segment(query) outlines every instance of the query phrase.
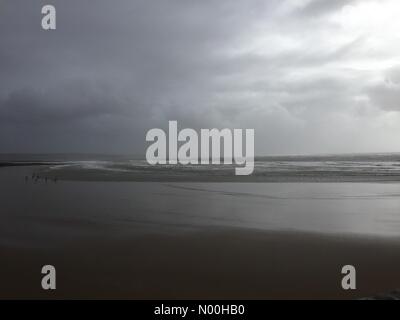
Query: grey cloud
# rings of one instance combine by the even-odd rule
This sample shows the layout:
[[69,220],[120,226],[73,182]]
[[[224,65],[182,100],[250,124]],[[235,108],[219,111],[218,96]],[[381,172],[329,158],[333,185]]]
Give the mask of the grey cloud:
[[67,123],[73,121],[89,120],[94,121],[99,117],[105,116],[120,117],[145,116],[147,113],[147,107],[135,96],[140,94],[133,92],[128,92],[115,88],[114,84],[110,84],[105,81],[98,81],[92,82],[81,79],[74,79],[74,80],[55,84],[43,88],[27,87],[15,90],[0,98],[0,122],[4,124],[23,123],[35,125],[41,125],[44,123]]
[[320,17],[331,13],[341,9],[346,5],[350,5],[359,1],[360,0],[311,0],[304,6],[299,9],[298,12],[303,15],[311,17]]
[[393,68],[387,72],[384,80],[373,86],[367,88],[367,94],[370,98],[373,105],[384,110],[393,111],[400,111],[400,68]]
[[[324,19],[348,3],[357,5],[358,1],[328,0],[311,1],[304,7],[283,15],[279,9],[289,2],[278,0],[229,1],[225,0],[188,1],[180,0],[157,1],[139,0],[98,1],[82,0],[52,0],[57,10],[57,31],[47,33],[40,28],[40,8],[46,1],[5,0],[0,11],[0,135],[0,151],[39,152],[66,151],[144,153],[146,130],[155,127],[165,127],[168,120],[178,120],[181,127],[205,128],[210,127],[247,127],[256,129],[257,153],[297,153],[326,151],[332,143],[334,151],[341,150],[336,141],[365,127],[354,112],[354,98],[366,91],[383,110],[394,110],[398,84],[382,84],[373,89],[362,72],[341,66],[370,55],[362,49],[369,38],[355,34],[336,41],[333,36],[344,31]],[[357,145],[350,143],[343,145],[343,150],[348,150]],[[364,135],[370,140],[373,133]]]

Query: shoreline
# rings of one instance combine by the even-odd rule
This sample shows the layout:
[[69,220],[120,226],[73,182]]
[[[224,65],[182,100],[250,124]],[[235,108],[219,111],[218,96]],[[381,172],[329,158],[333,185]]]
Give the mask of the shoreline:
[[[100,160],[98,165],[97,160],[73,160],[63,161],[33,160],[28,159],[21,161],[0,161],[0,168],[15,167],[37,167],[42,177],[67,181],[131,182],[227,182],[250,183],[400,183],[400,164],[392,164],[390,168],[396,171],[385,169],[373,169],[381,167],[383,162],[374,167],[371,163],[368,170],[356,170],[357,166],[352,169],[341,169],[340,165],[334,170],[317,166],[309,170],[306,165],[303,169],[285,170],[263,169],[263,163],[256,165],[253,174],[246,176],[235,176],[235,166],[228,166],[221,164],[218,169],[204,165],[190,166],[186,167],[182,165],[159,166],[143,165],[141,159],[139,163],[124,162],[105,160]],[[330,162],[326,159],[319,159],[323,162]],[[339,165],[342,161],[345,160],[338,160]]]
[[45,166],[41,172],[43,176],[51,179],[56,177],[61,180],[67,181],[122,182],[206,182],[214,183],[223,182],[248,183],[400,183],[400,175],[385,175],[375,176],[370,174],[362,175],[348,175],[334,174],[324,175],[318,172],[314,172],[310,174],[280,174],[270,173],[263,175],[257,175],[257,173],[247,176],[236,176],[234,173],[214,174],[194,172],[182,172],[178,169],[175,171],[159,169],[154,167],[154,171],[144,172],[115,171],[104,169],[90,169],[72,168],[64,167],[53,170]]

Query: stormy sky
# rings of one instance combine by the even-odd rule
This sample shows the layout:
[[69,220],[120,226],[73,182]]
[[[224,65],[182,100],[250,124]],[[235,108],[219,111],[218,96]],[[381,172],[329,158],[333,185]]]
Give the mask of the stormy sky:
[[[145,133],[152,128],[166,128],[169,120],[178,120],[179,128],[254,128],[256,136],[256,155],[365,152],[400,152],[400,4],[398,0],[205,0],[199,1],[177,0],[78,0],[0,0],[0,153],[22,152],[26,153],[67,152],[145,154]],[[55,5],[57,12],[57,31],[44,31],[41,27],[41,7],[46,4]]]

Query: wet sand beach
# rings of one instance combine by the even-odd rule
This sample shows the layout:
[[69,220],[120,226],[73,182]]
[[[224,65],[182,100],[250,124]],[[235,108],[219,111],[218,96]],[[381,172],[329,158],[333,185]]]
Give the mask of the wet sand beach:
[[[0,297],[5,299],[20,298],[61,298],[188,299],[306,299],[361,298],[400,289],[400,185],[396,183],[195,183],[80,181],[61,180],[56,183],[44,180],[46,167],[28,166],[24,167],[5,167],[0,170],[0,190],[2,197],[0,236]],[[49,292],[41,289],[41,267],[46,264],[55,265],[57,272],[57,290]],[[357,272],[357,290],[347,292],[341,288],[341,267],[348,264],[355,265]],[[41,178],[37,181],[23,179],[31,176],[33,172]]]

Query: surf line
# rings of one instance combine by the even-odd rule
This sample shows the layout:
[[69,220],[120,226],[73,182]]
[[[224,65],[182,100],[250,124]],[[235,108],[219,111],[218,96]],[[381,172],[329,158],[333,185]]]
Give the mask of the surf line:
[[[249,175],[253,173],[254,169],[254,129],[245,129],[245,148],[243,145],[243,129],[200,129],[200,139],[198,134],[194,129],[186,128],[178,131],[178,125],[177,121],[169,121],[168,128],[168,134],[162,129],[156,128],[149,130],[146,135],[146,142],[154,142],[147,148],[146,155],[146,160],[150,165],[165,164],[180,164],[184,165],[193,164],[221,164],[221,148],[223,145],[223,164],[233,164],[233,162],[238,166],[235,170],[235,175]],[[167,152],[167,143],[168,145],[168,155]],[[243,155],[243,148],[245,151]]]

